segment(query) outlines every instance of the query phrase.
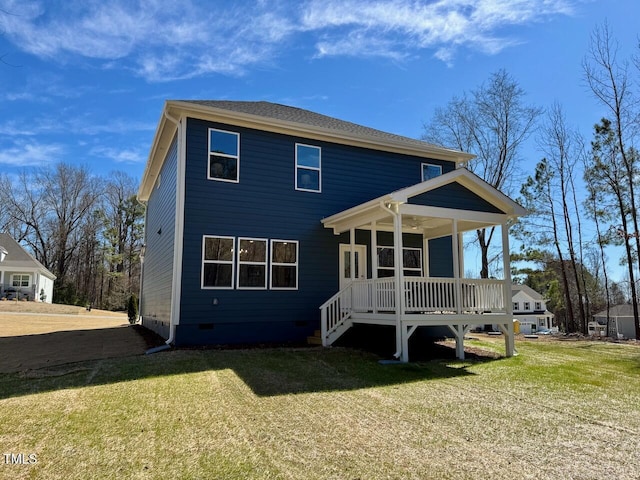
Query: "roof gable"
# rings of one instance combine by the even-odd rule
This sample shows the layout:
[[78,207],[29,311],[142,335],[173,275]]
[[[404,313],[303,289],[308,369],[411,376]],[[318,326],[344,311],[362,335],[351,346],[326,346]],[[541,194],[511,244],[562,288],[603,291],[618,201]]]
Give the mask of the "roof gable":
[[50,278],[55,279],[55,275],[47,269],[8,234],[4,233],[0,233],[0,243],[6,252],[6,256],[0,266],[3,270],[13,269],[18,270],[26,269],[37,270]]
[[512,287],[512,297],[514,297],[518,294],[522,294],[531,299],[535,301],[544,301],[544,297],[538,292],[526,285],[522,284],[513,284]]

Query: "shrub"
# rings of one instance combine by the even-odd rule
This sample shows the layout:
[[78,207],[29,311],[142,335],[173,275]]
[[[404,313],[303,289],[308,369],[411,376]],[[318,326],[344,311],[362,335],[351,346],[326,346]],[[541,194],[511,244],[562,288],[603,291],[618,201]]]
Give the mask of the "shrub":
[[136,294],[131,294],[127,302],[127,312],[130,325],[131,324],[135,324],[138,319],[138,300]]

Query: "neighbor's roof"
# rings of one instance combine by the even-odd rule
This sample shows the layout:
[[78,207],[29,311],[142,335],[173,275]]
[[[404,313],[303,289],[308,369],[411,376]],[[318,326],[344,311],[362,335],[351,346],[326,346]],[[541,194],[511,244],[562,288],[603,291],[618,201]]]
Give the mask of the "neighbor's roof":
[[[610,317],[633,317],[634,313],[633,312],[633,306],[630,304],[620,304],[622,305],[617,305],[610,308],[609,313]],[[593,315],[595,317],[606,317],[607,313],[606,309]]]
[[175,125],[167,116],[176,120],[184,116],[279,133],[301,136],[307,138],[379,150],[406,154],[461,163],[465,163],[474,157],[470,154],[442,147],[419,140],[382,131],[299,108],[263,101],[183,100],[170,100],[165,103],[165,107],[158,126],[138,195],[141,200],[146,200],[156,179],[168,148],[175,132]]
[[522,284],[512,284],[512,297],[516,294],[521,291],[526,294],[534,300],[544,301],[544,299],[542,295],[530,287],[526,285]]
[[0,243],[6,252],[6,256],[4,260],[0,265],[5,270],[9,270],[19,272],[24,272],[36,270],[48,277],[55,280],[56,276],[47,269],[37,260],[30,254],[8,234],[4,233],[0,233]]

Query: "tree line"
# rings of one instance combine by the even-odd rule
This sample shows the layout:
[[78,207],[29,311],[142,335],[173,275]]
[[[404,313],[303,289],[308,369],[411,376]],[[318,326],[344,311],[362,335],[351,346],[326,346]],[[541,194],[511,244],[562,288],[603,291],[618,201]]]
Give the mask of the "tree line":
[[[424,129],[423,139],[476,154],[468,167],[491,185],[515,197],[530,213],[511,228],[511,234],[519,241],[520,249],[511,253],[513,281],[525,283],[544,295],[563,332],[586,332],[593,314],[621,303],[631,303],[634,312],[636,336],[640,340],[640,323],[638,305],[638,285],[640,266],[640,239],[637,210],[640,184],[640,155],[636,147],[640,130],[640,102],[634,89],[640,84],[640,54],[621,59],[619,46],[608,24],[604,23],[593,30],[587,51],[582,61],[583,80],[595,100],[607,114],[596,120],[590,138],[572,128],[559,102],[545,108],[527,104],[526,93],[506,70],[495,72],[478,88],[455,98],[436,110]],[[492,251],[493,228],[476,231],[475,239],[481,254],[481,278],[487,278],[496,273],[491,267],[500,254]],[[523,148],[529,140],[534,140],[539,158],[534,173],[522,181]],[[612,272],[619,264],[624,266],[626,279],[616,282],[612,280]],[[609,258],[610,246],[621,247],[622,258]]]
[[132,295],[138,295],[140,282],[140,256],[143,239],[144,208],[136,199],[137,180],[123,172],[115,172],[105,178],[92,174],[87,167],[60,163],[40,169],[24,169],[16,175],[0,174],[0,230],[8,233],[17,241],[26,247],[42,265],[56,275],[53,297],[53,302],[80,305],[90,305],[105,309],[124,309]]

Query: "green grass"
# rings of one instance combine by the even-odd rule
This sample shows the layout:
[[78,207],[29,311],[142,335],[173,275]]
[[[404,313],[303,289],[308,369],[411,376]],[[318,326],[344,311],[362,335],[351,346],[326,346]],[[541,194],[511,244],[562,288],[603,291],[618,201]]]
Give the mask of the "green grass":
[[[640,471],[640,347],[599,342],[518,342],[516,358],[480,361],[444,360],[404,365],[380,365],[375,355],[343,349],[190,350],[165,352],[149,356],[97,361],[20,374],[0,375],[0,453],[37,454],[37,464],[8,466],[0,456],[0,478],[83,479],[87,478],[344,479],[558,479],[637,479]],[[500,343],[472,341],[470,346],[495,350]]]

